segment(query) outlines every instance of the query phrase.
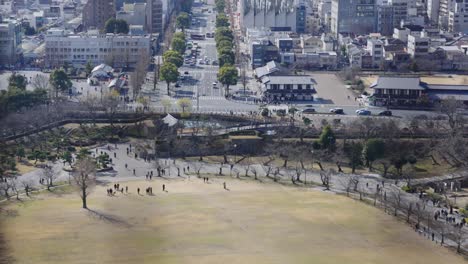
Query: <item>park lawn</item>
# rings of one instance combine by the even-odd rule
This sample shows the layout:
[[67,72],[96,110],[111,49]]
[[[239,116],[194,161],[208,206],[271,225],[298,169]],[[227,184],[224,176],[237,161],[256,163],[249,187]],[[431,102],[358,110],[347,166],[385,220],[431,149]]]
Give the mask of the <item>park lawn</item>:
[[[93,211],[82,210],[78,194],[65,192],[42,193],[35,196],[33,200],[11,203],[5,208],[17,213],[9,215],[1,215],[3,235],[12,256],[19,263],[351,263],[393,264],[398,263],[429,264],[447,263],[456,264],[465,262],[461,257],[443,247],[438,246],[417,234],[409,227],[378,209],[342,196],[316,190],[288,187],[282,185],[224,178],[212,178],[210,185],[192,176],[190,180],[157,180],[150,182],[140,181],[124,182],[120,186],[129,186],[131,194],[119,194],[115,197],[107,197],[104,190],[109,186],[98,186],[90,198],[88,205]],[[136,195],[136,187],[145,188],[153,186],[154,196]],[[164,182],[169,192],[163,193],[160,187]],[[227,182],[228,191],[223,190],[222,182]]]

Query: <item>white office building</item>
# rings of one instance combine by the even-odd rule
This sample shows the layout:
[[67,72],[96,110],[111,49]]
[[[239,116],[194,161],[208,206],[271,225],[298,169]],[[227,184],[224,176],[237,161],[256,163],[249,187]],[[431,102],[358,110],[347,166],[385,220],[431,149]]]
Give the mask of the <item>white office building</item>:
[[62,29],[49,29],[45,37],[45,63],[47,67],[57,67],[62,65],[66,62],[72,64],[76,67],[83,67],[88,62],[94,65],[105,63],[113,67],[134,67],[138,60],[150,56],[151,52],[151,39],[149,35],[131,35],[88,33],[74,34]]

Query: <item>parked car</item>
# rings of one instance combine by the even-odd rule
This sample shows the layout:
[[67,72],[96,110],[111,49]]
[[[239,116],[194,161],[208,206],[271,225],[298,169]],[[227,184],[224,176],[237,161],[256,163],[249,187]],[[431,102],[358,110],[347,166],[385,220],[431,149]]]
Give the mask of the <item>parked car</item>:
[[180,86],[179,82],[178,84],[177,82],[175,85],[176,88],[179,88]]
[[361,110],[357,110],[356,112],[358,115],[367,116],[371,115],[371,111],[370,111],[366,109],[359,109]]
[[187,71],[185,71],[184,74],[187,75],[190,73]]
[[214,88],[215,87],[217,86],[217,82],[213,82],[212,84]]
[[344,110],[341,108],[332,108],[331,110],[330,108],[330,113],[339,114],[344,114]]
[[381,112],[377,115],[382,116],[392,116],[392,112],[390,110],[386,110]]
[[315,113],[316,112],[314,108],[307,108],[303,110],[302,113],[307,114]]

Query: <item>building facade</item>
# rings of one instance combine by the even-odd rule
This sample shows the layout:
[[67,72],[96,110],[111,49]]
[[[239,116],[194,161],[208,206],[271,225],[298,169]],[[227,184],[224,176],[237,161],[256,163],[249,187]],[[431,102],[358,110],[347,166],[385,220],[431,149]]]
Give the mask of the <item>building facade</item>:
[[21,41],[22,37],[21,28],[21,22],[14,20],[6,19],[1,21],[0,22],[0,66],[13,65],[18,62],[21,56]]
[[361,35],[371,33],[376,31],[377,17],[376,0],[332,0],[331,17],[331,30],[335,35],[342,34],[352,34]]
[[455,3],[453,8],[449,13],[448,26],[448,30],[452,32],[460,32],[464,34],[468,34],[468,1],[466,0],[460,0]]
[[90,28],[103,29],[107,20],[111,18],[115,17],[115,8],[113,0],[88,0],[86,4],[84,5],[83,10],[83,24],[86,28]]
[[292,76],[270,76],[262,78],[262,82],[264,86],[264,98],[268,101],[309,101],[313,100],[313,96],[316,92],[314,86],[316,83],[311,76],[300,76],[294,75]]
[[163,11],[163,2],[160,0],[148,0],[146,4],[147,16],[147,27],[149,32],[154,33],[162,33],[164,28]]
[[113,67],[120,68],[134,67],[138,61],[151,55],[151,40],[149,35],[142,35],[134,36],[130,35],[98,34],[72,34],[64,30],[58,29],[51,29],[47,31],[45,38],[45,61],[46,67],[56,67],[61,66],[65,63],[71,64],[78,68],[83,67],[89,62],[94,65],[105,63]]

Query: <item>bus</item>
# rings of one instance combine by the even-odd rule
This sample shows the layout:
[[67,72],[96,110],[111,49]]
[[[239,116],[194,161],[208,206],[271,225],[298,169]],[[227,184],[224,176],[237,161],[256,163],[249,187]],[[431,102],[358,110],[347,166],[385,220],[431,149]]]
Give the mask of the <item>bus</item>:
[[198,40],[203,40],[205,39],[205,35],[203,34],[191,34],[190,37],[191,39]]

